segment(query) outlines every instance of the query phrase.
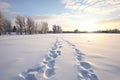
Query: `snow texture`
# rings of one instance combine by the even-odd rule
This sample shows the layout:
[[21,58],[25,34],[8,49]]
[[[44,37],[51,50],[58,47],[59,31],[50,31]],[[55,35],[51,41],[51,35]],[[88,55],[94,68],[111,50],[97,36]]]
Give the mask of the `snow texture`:
[[116,35],[96,34],[77,34],[79,35],[71,34],[49,34],[51,35],[45,34],[47,35],[43,35],[19,36],[1,36],[0,39],[0,67],[1,72],[0,75],[0,80],[119,80],[120,71],[120,67],[119,63],[120,59],[119,60],[120,53],[119,55],[120,50],[119,49],[120,45],[118,44],[120,39],[120,35]]

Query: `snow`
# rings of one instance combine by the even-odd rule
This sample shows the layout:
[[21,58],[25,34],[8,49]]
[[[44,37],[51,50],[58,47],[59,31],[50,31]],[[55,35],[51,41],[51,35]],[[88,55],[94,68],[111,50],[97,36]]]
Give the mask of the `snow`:
[[120,45],[119,43],[120,39],[120,34],[46,34],[40,35],[24,35],[0,36],[0,80],[119,80],[120,78],[120,63],[119,65],[120,59],[120,49],[119,51]]

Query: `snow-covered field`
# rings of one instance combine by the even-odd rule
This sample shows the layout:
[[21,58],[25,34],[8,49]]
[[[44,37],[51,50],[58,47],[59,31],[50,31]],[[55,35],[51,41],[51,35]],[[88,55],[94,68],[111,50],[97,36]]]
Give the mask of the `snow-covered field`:
[[45,34],[41,35],[27,35],[19,36],[21,35],[5,36],[0,36],[0,80],[120,80],[120,42],[119,44],[120,38],[120,34]]

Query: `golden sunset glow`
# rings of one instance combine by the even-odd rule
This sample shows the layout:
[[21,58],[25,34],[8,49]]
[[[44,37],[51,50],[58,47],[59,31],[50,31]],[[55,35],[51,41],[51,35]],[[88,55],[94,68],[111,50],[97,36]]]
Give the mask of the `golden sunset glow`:
[[98,29],[98,26],[93,23],[95,22],[88,21],[87,22],[83,22],[81,25],[83,26],[81,26],[81,30],[86,31],[90,31],[88,32],[94,31]]

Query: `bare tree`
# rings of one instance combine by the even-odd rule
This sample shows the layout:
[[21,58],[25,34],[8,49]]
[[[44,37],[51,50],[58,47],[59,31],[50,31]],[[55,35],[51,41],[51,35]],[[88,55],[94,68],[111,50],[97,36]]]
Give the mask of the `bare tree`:
[[48,23],[46,22],[41,22],[41,33],[43,34],[48,32],[49,28],[48,27]]
[[54,25],[53,26],[53,33],[62,33],[62,28],[60,26]]
[[27,17],[27,26],[29,34],[33,34],[33,33],[35,30],[35,23],[33,19],[29,17]]
[[80,30],[76,29],[75,28],[74,33],[79,33],[79,31]]
[[5,31],[9,33],[7,34],[11,34],[12,29],[11,22],[10,20],[6,19],[5,22]]
[[62,29],[59,25],[58,28],[58,33],[62,33]]
[[39,23],[36,23],[36,31],[37,33],[41,33],[41,29],[42,29],[40,21]]
[[9,35],[10,33],[12,28],[11,27],[11,21],[6,18],[2,13],[1,11],[0,14],[0,36],[3,31],[6,35],[7,31]]
[[34,31],[35,29],[34,33],[35,31],[35,34],[37,34],[39,30],[38,27],[39,26],[38,23],[35,23]]
[[14,26],[12,31],[15,32],[16,32],[16,26]]
[[16,25],[18,29],[18,30],[20,33],[22,35],[25,28],[25,18],[22,16],[17,16],[16,19]]
[[57,33],[57,26],[55,25],[53,25],[53,33]]
[[4,30],[4,26],[5,22],[4,20],[5,20],[4,14],[3,16],[2,12],[0,12],[0,36],[1,34]]

